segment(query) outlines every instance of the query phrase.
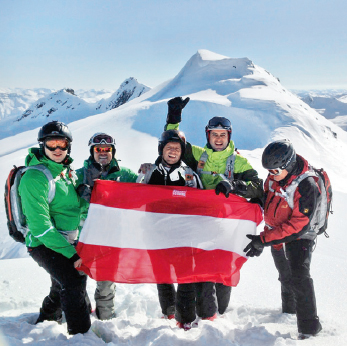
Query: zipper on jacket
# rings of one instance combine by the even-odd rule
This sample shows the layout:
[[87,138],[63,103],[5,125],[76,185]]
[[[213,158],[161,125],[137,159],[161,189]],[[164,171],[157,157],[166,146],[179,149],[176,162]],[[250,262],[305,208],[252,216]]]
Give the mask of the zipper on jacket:
[[270,200],[268,204],[267,205],[266,211],[268,211],[269,207],[273,200],[275,196],[276,195],[273,195]]
[[274,212],[274,216],[275,218],[276,214],[278,208],[281,201],[281,199],[280,199],[277,204]]

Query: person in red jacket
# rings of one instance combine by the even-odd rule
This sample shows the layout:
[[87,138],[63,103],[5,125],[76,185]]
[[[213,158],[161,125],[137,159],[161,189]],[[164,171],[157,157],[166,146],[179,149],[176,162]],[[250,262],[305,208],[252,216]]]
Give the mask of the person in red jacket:
[[269,144],[265,149],[262,156],[262,164],[269,172],[264,188],[264,218],[265,224],[264,231],[257,235],[246,235],[252,240],[245,249],[246,255],[251,257],[260,255],[264,246],[270,246],[275,265],[279,273],[279,281],[281,282],[282,308],[283,313],[296,313],[299,338],[305,338],[316,335],[322,328],[317,314],[316,301],[313,281],[310,275],[310,264],[315,241],[317,235],[313,228],[312,218],[314,214],[320,192],[319,188],[314,177],[309,176],[302,180],[296,188],[291,198],[288,192],[288,188],[297,177],[308,171],[309,167],[308,162],[302,157],[296,153],[290,140],[279,140]]

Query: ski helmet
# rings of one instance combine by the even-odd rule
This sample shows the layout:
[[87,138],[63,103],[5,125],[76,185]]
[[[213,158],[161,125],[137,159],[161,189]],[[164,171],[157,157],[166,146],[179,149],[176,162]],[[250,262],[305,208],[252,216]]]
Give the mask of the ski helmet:
[[218,117],[218,116],[210,119],[208,123],[205,128],[206,138],[208,143],[209,143],[209,139],[210,131],[213,130],[227,130],[228,134],[228,142],[230,141],[232,132],[232,128],[230,120],[224,117]]
[[96,132],[89,140],[88,145],[90,148],[90,154],[93,159],[94,155],[94,152],[93,154],[94,148],[94,146],[100,144],[104,144],[112,146],[112,158],[114,158],[116,150],[115,148],[115,144],[116,144],[114,139],[112,136],[102,132]]
[[292,144],[287,138],[282,140],[278,140],[271,143],[265,148],[262,157],[262,164],[264,168],[269,170],[272,169],[286,169],[290,173],[293,169],[295,165],[296,161],[296,153]]
[[176,142],[180,143],[181,147],[181,157],[183,157],[185,152],[186,145],[186,141],[184,133],[181,131],[171,129],[171,130],[164,131],[161,135],[161,136],[158,143],[158,151],[159,155],[163,155],[163,150],[166,144],[170,142]]
[[60,137],[65,138],[71,143],[73,140],[72,135],[66,124],[56,121],[51,121],[40,128],[38,135],[38,142],[42,142],[48,137]]
[[67,139],[68,141],[68,155],[70,154],[71,150],[71,143],[73,140],[72,135],[69,129],[66,124],[63,123],[58,121],[51,121],[40,128],[37,139],[40,144],[40,147],[43,151],[43,143],[46,139],[50,138],[54,138],[58,137]]

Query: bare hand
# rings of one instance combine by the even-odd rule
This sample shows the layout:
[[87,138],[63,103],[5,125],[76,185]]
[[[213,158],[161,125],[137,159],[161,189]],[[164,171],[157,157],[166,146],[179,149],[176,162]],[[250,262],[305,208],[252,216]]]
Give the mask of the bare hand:
[[139,173],[146,174],[151,168],[152,164],[150,163],[144,163],[142,164],[141,164],[139,169],[138,172]]
[[78,260],[74,262],[74,268],[78,268],[81,267],[82,261],[81,257],[79,260],[78,258]]

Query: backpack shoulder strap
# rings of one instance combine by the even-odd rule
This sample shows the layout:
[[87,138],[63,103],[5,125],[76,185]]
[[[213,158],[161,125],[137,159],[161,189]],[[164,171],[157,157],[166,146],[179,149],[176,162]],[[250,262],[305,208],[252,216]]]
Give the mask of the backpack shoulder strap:
[[198,175],[193,169],[188,166],[181,166],[180,168],[182,176],[183,174],[184,176],[185,182],[185,186],[202,189],[202,184],[200,179]]
[[203,171],[203,169],[205,165],[208,158],[208,155],[206,151],[204,151],[201,156],[198,162],[197,171],[198,175],[201,177],[202,174],[217,175],[221,176],[223,180],[228,180],[230,181],[234,179],[234,167],[236,156],[234,153],[229,156],[228,157],[226,161],[226,168],[224,173],[225,174],[208,171]]
[[56,189],[55,181],[50,171],[46,166],[42,164],[39,164],[37,165],[25,167],[22,171],[22,173],[23,173],[30,169],[35,169],[40,171],[45,174],[46,177],[49,183],[48,203],[50,204],[54,198]]
[[291,183],[285,190],[281,188],[280,190],[283,197],[284,197],[288,204],[291,209],[295,208],[294,207],[294,194],[297,188],[302,181],[310,176],[316,176],[316,175],[313,171],[309,170],[304,173],[300,175],[291,182]]

